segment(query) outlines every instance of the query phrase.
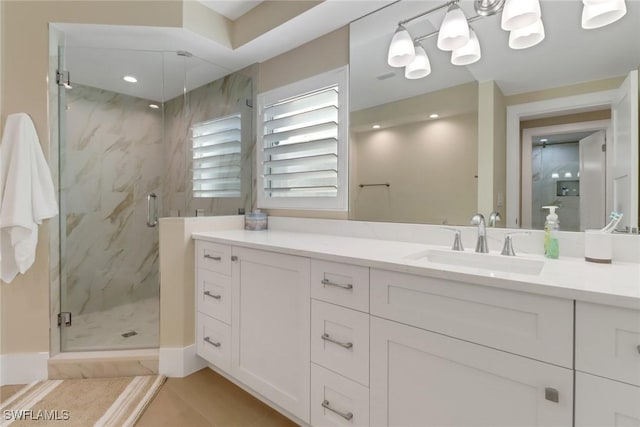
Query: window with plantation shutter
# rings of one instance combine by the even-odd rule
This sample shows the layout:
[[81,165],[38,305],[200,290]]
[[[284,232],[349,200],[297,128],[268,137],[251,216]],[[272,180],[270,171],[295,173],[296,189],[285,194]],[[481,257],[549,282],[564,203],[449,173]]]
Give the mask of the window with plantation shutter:
[[240,197],[241,181],[241,114],[236,114],[193,125],[191,129],[192,137],[193,161],[192,165],[193,173],[193,196],[206,198],[235,197]]
[[347,68],[342,68],[258,95],[258,166],[258,207],[265,208],[347,210],[347,153],[348,105]]

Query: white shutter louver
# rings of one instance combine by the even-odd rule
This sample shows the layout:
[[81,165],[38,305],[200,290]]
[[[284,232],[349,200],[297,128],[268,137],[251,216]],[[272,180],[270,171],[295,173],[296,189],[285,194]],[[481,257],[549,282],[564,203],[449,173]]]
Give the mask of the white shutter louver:
[[196,124],[192,126],[193,174],[193,196],[210,198],[217,197],[240,197],[241,185],[241,114],[233,115]]
[[258,94],[256,123],[257,137],[257,207],[269,209],[312,209],[342,211],[348,211],[348,123],[349,119],[348,96],[348,67],[343,67]]
[[263,136],[264,150],[263,172],[264,176],[264,191],[271,197],[336,197],[338,188],[338,85],[264,106],[264,132]]

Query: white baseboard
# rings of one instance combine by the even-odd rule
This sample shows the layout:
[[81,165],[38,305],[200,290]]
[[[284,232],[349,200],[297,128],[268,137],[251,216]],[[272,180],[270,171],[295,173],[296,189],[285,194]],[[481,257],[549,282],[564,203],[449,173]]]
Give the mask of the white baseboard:
[[196,354],[196,347],[194,343],[191,346],[174,348],[166,347],[159,348],[159,373],[171,377],[177,377],[182,378],[207,366],[206,362]]
[[0,355],[0,385],[28,384],[37,381],[46,380],[48,377],[48,366],[47,362],[49,358],[49,352],[35,352],[33,353],[26,353],[8,354]]

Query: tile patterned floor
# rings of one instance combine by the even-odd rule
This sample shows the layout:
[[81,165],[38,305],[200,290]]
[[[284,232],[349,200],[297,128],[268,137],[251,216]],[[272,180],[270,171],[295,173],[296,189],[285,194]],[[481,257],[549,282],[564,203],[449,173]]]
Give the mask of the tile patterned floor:
[[[114,350],[125,349],[151,348],[159,346],[159,298],[148,298],[131,303],[115,307],[109,310],[76,315],[72,319],[72,326],[62,329],[62,351]],[[121,335],[133,329],[138,334],[126,338]]]

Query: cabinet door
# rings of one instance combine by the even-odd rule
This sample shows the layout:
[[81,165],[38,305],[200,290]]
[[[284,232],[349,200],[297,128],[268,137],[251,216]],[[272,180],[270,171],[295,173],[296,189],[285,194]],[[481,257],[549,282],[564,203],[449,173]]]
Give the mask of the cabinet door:
[[233,263],[232,332],[232,372],[234,376],[254,390],[305,422],[309,421],[310,363],[310,260],[305,258],[234,247],[232,252],[238,259]]
[[627,384],[579,372],[576,372],[576,389],[575,394],[576,402],[575,427],[640,427],[640,387]]
[[545,426],[572,426],[573,374],[571,370],[526,358],[382,319],[371,317],[371,357],[370,402],[372,426],[494,426]]

